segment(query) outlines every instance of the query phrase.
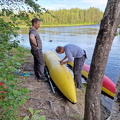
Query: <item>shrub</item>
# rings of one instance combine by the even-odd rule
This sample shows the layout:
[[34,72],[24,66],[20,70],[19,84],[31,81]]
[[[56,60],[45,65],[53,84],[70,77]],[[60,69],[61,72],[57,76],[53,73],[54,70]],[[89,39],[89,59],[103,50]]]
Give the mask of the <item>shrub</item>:
[[0,30],[1,28],[0,35],[0,112],[0,118],[2,118],[2,120],[14,120],[16,119],[17,109],[20,106],[18,105],[22,105],[26,102],[27,96],[24,96],[29,92],[28,88],[23,88],[20,83],[21,82],[17,79],[17,75],[13,72],[16,71],[18,69],[23,61],[23,56],[24,58],[23,52],[25,52],[21,49],[19,49],[17,48],[17,53],[13,56],[10,52],[11,49],[18,46],[18,42],[14,41],[15,42],[11,42],[10,40],[12,36],[16,37],[17,36],[16,32],[13,31],[17,29],[16,28],[13,24],[12,22],[5,22],[1,17],[0,22]]

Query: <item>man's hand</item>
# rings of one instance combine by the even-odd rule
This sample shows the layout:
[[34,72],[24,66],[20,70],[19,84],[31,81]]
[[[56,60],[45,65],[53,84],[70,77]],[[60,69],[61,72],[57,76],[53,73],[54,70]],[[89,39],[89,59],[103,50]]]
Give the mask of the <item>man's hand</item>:
[[63,61],[61,59],[60,64],[63,65]]
[[71,61],[65,61],[64,63],[62,59],[61,61],[59,61],[61,65],[69,63]]

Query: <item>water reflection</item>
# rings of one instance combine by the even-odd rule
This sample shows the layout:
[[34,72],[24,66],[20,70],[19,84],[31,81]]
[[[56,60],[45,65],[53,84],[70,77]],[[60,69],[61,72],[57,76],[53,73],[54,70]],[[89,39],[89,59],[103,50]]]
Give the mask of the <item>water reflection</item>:
[[98,29],[96,28],[84,28],[79,26],[78,28],[74,27],[61,27],[63,28],[59,27],[55,28],[56,27],[52,28],[48,28],[44,29],[46,28],[42,28],[38,31],[41,33],[46,33],[47,34],[48,33],[53,35],[57,35],[55,34],[60,35],[67,35],[65,36],[69,35],[76,36],[79,34],[82,34],[95,35],[98,33]]
[[[74,26],[76,27],[72,26],[70,27],[54,27],[42,28],[38,29],[38,32],[41,34],[45,34],[58,35],[62,35],[62,34],[66,35],[77,36],[79,34],[95,35],[98,33],[98,28],[89,28],[89,26],[86,27],[86,28],[82,26]],[[18,31],[18,33],[23,34],[28,34],[29,30],[30,27],[24,27],[19,30],[21,31]]]

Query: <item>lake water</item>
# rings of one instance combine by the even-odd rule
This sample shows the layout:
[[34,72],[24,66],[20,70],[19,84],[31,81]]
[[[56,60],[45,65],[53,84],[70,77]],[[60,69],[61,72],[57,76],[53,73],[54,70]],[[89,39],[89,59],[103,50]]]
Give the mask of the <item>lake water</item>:
[[[93,53],[96,40],[97,34],[98,34],[99,26],[100,25],[89,25],[87,26],[81,26],[63,27],[51,27],[41,28],[37,31],[41,34],[40,35],[43,45],[43,52],[47,50],[51,50],[51,51],[55,52],[55,49],[58,45],[63,46],[70,43],[75,44],[86,50],[87,55],[88,59],[84,62],[89,65],[90,65]],[[105,74],[107,76],[115,83],[117,83],[119,72],[120,74],[120,46],[119,48],[120,42],[120,28],[118,28],[118,36],[115,37],[112,45],[108,60],[106,67]],[[19,40],[20,40],[20,45],[30,49],[29,39],[28,35],[29,29],[27,28],[22,28],[19,32],[20,35],[16,38]],[[110,102],[110,104],[106,106],[109,106],[109,110],[111,107],[111,99],[107,98],[105,98],[104,102],[107,100],[107,104]],[[61,59],[65,56],[63,55],[58,55]],[[49,42],[49,40],[52,40],[52,42]],[[106,104],[106,103],[102,103],[105,104]],[[104,100],[104,97],[103,98]]]

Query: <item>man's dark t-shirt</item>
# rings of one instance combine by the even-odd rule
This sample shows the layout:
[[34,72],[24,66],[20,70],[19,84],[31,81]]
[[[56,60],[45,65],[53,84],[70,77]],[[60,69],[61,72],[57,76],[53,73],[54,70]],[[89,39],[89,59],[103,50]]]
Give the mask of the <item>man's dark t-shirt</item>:
[[[42,50],[42,41],[41,41],[39,33],[33,28],[30,28],[29,33],[29,39],[31,47],[31,49],[36,50]],[[30,38],[30,34],[33,34],[35,36],[37,44],[37,47],[34,47],[31,42]]]

